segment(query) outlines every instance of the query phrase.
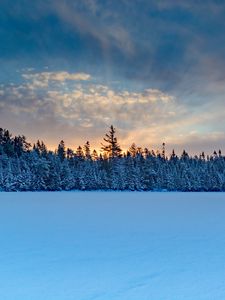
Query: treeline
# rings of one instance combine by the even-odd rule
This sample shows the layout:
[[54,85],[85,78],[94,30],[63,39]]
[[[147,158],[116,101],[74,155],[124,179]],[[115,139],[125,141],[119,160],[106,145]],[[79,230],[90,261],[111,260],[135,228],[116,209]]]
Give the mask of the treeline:
[[203,153],[197,156],[189,156],[185,150],[181,156],[177,156],[174,151],[170,156],[165,156],[165,143],[160,151],[155,152],[146,148],[142,149],[133,144],[126,153],[123,154],[115,135],[115,128],[111,126],[109,132],[105,135],[100,154],[95,150],[92,151],[88,141],[83,147],[79,146],[75,151],[66,147],[63,141],[60,142],[56,151],[49,151],[46,146],[42,141],[38,141],[32,146],[23,135],[13,137],[8,130],[0,128],[0,191],[35,191],[80,190],[126,190],[149,191],[154,190],[183,191],[225,191],[225,158],[220,151],[214,152],[211,156],[207,156]]

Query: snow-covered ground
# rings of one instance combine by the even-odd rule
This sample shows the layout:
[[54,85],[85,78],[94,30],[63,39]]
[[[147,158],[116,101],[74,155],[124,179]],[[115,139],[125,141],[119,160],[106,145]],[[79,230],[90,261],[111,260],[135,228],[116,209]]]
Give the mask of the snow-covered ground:
[[101,192],[73,192],[43,193],[0,193],[0,299],[5,300],[144,300],[180,300],[184,299],[199,300],[225,299],[225,193],[175,193]]

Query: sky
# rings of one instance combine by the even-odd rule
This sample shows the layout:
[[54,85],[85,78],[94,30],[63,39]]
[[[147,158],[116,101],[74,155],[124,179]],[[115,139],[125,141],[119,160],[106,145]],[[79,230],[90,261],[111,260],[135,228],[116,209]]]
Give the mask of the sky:
[[210,152],[220,149],[225,152],[225,2],[217,0],[211,1],[189,0],[185,1],[173,0],[84,0],[80,1],[58,0],[13,0],[1,0],[0,21],[0,127],[7,128],[14,134],[24,134],[32,143],[41,138],[51,149],[56,148],[60,140],[64,139],[66,146],[75,148],[89,140],[93,148],[100,148],[103,137],[112,123],[116,128],[119,142],[123,149],[128,148],[133,141],[139,146],[157,149],[165,142],[169,153],[173,148],[178,152],[184,149],[192,153]]

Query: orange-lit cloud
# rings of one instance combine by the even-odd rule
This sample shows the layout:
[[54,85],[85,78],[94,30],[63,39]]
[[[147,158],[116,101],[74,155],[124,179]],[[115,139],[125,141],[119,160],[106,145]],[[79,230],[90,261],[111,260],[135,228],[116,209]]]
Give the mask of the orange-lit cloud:
[[[157,148],[165,141],[171,151],[174,146],[180,149],[186,145],[194,145],[198,139],[204,145],[206,141],[217,141],[223,137],[222,131],[212,128],[216,120],[222,119],[223,113],[213,109],[209,102],[205,104],[204,111],[194,110],[178,100],[175,96],[153,88],[138,90],[116,89],[96,82],[91,75],[83,73],[71,73],[63,72],[30,72],[21,74],[24,81],[20,84],[2,85],[0,91],[1,118],[7,128],[7,117],[11,119],[9,127],[18,128],[19,132],[27,135],[34,141],[38,138],[44,139],[50,147],[55,148],[60,139],[65,139],[68,146],[75,147],[89,139],[95,148],[99,148],[102,137],[110,124],[114,124],[118,130],[119,139],[123,149],[127,149],[133,141],[143,147]],[[207,124],[212,124],[207,132],[201,129]],[[212,108],[206,110],[207,106]]]

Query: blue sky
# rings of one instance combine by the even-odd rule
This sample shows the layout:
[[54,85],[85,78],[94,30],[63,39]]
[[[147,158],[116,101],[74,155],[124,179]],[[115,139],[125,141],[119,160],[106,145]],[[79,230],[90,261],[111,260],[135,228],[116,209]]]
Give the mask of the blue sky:
[[118,129],[121,145],[125,148],[134,141],[141,146],[158,147],[165,141],[169,149],[174,148],[180,151],[183,147],[192,152],[209,151],[220,148],[225,149],[225,120],[224,116],[225,68],[225,1],[184,1],[122,0],[118,1],[100,0],[65,1],[54,0],[40,1],[16,0],[12,2],[2,0],[0,14],[0,111],[1,127],[7,127],[14,133],[23,133],[34,142],[38,137],[44,139],[50,147],[55,147],[60,139],[64,138],[68,146],[77,146],[89,139],[95,147],[99,147],[101,139],[109,125],[113,123]]

